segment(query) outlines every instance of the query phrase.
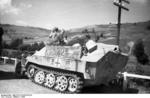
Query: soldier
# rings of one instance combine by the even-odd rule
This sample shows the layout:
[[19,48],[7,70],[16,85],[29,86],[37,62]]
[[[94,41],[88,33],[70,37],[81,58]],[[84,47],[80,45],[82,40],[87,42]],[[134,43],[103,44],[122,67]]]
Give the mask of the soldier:
[[51,45],[57,45],[58,43],[58,38],[60,34],[60,30],[56,27],[50,32],[49,36],[49,40],[48,44]]
[[56,27],[52,30],[51,31],[49,35],[49,38],[54,40],[56,38],[57,34],[59,31],[60,30]]
[[64,40],[65,37],[64,36],[65,31],[63,30],[61,30],[59,36],[58,34],[58,39],[57,37],[59,45],[65,45],[66,44]]
[[64,43],[67,44],[68,44],[67,35],[66,35],[63,40],[64,40]]
[[55,28],[50,32],[49,39],[49,43],[47,44],[52,45],[65,45],[65,43],[66,39],[64,42],[64,35],[65,31],[63,30],[59,30],[57,27]]

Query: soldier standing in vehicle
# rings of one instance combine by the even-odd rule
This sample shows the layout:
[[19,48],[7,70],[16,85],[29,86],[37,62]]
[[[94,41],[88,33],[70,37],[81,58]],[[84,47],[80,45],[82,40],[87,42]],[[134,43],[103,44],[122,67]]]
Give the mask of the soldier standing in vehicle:
[[63,30],[61,30],[59,36],[58,34],[58,39],[57,37],[59,45],[65,45],[66,43],[65,44],[65,39],[64,35],[65,31]]
[[67,44],[68,44],[68,42],[67,35],[66,35],[63,40],[64,40],[64,43]]
[[50,32],[48,45],[65,45],[64,36],[65,31],[63,30],[61,30],[56,27],[57,28],[55,28]]

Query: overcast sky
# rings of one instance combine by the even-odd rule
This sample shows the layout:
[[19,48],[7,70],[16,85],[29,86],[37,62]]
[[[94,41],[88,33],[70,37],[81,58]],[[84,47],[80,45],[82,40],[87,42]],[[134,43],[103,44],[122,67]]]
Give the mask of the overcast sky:
[[[117,23],[117,14],[118,10],[116,6],[113,5],[113,0],[0,0],[0,22],[3,23],[14,24],[18,25],[33,26],[41,27],[50,29],[55,26],[66,29],[81,27],[89,25],[98,24],[107,24],[111,22],[112,23]],[[134,22],[145,21],[150,20],[150,0],[129,0],[131,4],[124,5],[130,9],[130,11],[122,11],[122,22]]]

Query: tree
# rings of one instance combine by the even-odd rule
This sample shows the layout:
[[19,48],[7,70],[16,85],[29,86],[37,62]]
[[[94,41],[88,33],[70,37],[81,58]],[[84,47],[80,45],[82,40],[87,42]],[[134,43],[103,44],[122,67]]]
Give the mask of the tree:
[[94,28],[92,30],[93,35],[94,33],[95,38],[95,42],[98,42],[100,38],[99,34],[98,36]]
[[17,48],[21,51],[28,51],[29,50],[31,46],[28,44],[23,44],[21,45]]
[[144,40],[141,39],[137,40],[134,46],[133,55],[135,55],[137,59],[138,62],[144,65],[149,63],[148,55],[146,54],[145,53],[143,41]]
[[150,25],[148,25],[146,29],[149,30],[150,30]]
[[10,45],[11,49],[17,49],[19,45],[23,44],[23,39],[17,38],[18,39],[14,39],[11,43]]
[[2,42],[2,47],[5,49],[9,49],[9,44],[5,43],[7,42],[5,41]]
[[44,42],[41,42],[39,45],[39,50],[45,46]]

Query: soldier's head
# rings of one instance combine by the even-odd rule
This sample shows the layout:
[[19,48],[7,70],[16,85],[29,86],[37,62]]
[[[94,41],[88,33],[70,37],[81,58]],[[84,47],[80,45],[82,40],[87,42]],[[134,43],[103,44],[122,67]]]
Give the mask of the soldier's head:
[[88,39],[89,41],[91,37],[89,35],[85,35],[83,38],[83,43],[84,45],[87,41],[88,43]]
[[55,27],[53,30],[53,32],[58,32],[59,31],[58,27]]
[[85,40],[87,41],[91,39],[90,35],[86,35]]

